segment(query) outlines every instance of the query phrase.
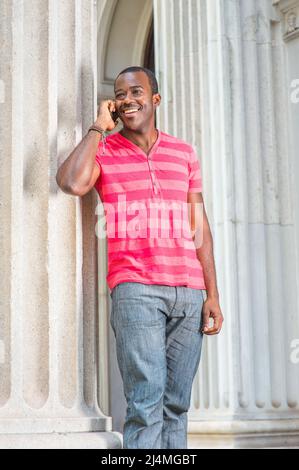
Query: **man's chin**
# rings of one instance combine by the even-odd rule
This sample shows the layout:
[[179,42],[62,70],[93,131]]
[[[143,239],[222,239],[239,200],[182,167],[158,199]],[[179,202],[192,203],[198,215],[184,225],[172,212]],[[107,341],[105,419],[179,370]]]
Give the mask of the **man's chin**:
[[140,123],[138,124],[136,123],[135,125],[132,121],[132,123],[126,123],[123,121],[122,120],[123,128],[130,131],[140,131],[142,129],[142,125]]

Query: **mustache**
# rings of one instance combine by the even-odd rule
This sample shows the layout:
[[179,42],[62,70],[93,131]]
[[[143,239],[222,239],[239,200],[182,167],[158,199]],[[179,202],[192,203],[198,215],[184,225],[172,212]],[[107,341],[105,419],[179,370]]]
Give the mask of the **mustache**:
[[123,107],[119,110],[121,111],[124,111],[134,109],[142,109],[142,106],[138,105],[138,106],[136,105],[134,106],[127,107],[129,106]]

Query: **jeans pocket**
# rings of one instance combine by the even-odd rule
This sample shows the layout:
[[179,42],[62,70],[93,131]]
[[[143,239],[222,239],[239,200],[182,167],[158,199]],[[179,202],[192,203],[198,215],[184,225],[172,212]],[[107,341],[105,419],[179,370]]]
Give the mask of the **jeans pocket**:
[[110,298],[113,299],[113,294],[115,290],[115,287],[113,287],[109,292]]
[[109,321],[111,326],[114,332],[114,305],[113,298],[111,304],[110,316]]
[[193,331],[197,332],[201,332],[203,320],[203,304],[204,302],[203,291],[199,289],[197,290],[193,289],[190,296],[190,300],[185,310],[186,316],[188,319],[188,327]]

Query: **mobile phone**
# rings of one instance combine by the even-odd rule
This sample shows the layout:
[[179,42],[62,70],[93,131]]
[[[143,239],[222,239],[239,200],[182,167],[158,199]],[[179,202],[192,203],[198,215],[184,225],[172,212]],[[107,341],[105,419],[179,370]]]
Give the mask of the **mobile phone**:
[[114,112],[110,112],[112,118],[115,123],[116,123],[119,117],[119,115],[117,111],[112,111]]

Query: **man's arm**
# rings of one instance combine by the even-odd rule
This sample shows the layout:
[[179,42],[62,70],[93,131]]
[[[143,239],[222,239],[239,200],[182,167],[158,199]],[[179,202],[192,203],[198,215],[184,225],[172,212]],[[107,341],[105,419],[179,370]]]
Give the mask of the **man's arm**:
[[[94,185],[100,174],[100,168],[95,161],[95,157],[102,135],[96,131],[92,130],[85,135],[81,141],[66,159],[60,166],[56,174],[56,180],[59,187],[65,192],[72,195],[81,196],[89,192]],[[113,100],[105,100],[100,103],[98,112],[98,116],[94,124],[104,130],[112,130],[116,124],[113,120],[110,113],[116,109]]]
[[[194,192],[189,192],[188,195],[187,201],[190,205],[190,226],[194,241],[195,241],[197,257],[202,265],[203,271],[207,294],[207,298],[203,306],[203,332],[206,334],[211,335],[219,333],[224,319],[219,304],[219,296],[216,278],[216,273],[213,250],[213,239],[204,205],[202,193]],[[214,323],[212,327],[209,328],[209,317],[213,318]],[[197,240],[201,239],[201,244],[197,247]]]
[[95,157],[101,136],[101,134],[92,130],[85,136],[63,163],[59,166],[56,176],[56,180],[58,185],[65,193],[78,196],[82,196],[90,191],[90,190],[94,185],[100,174],[100,168],[95,162]]

